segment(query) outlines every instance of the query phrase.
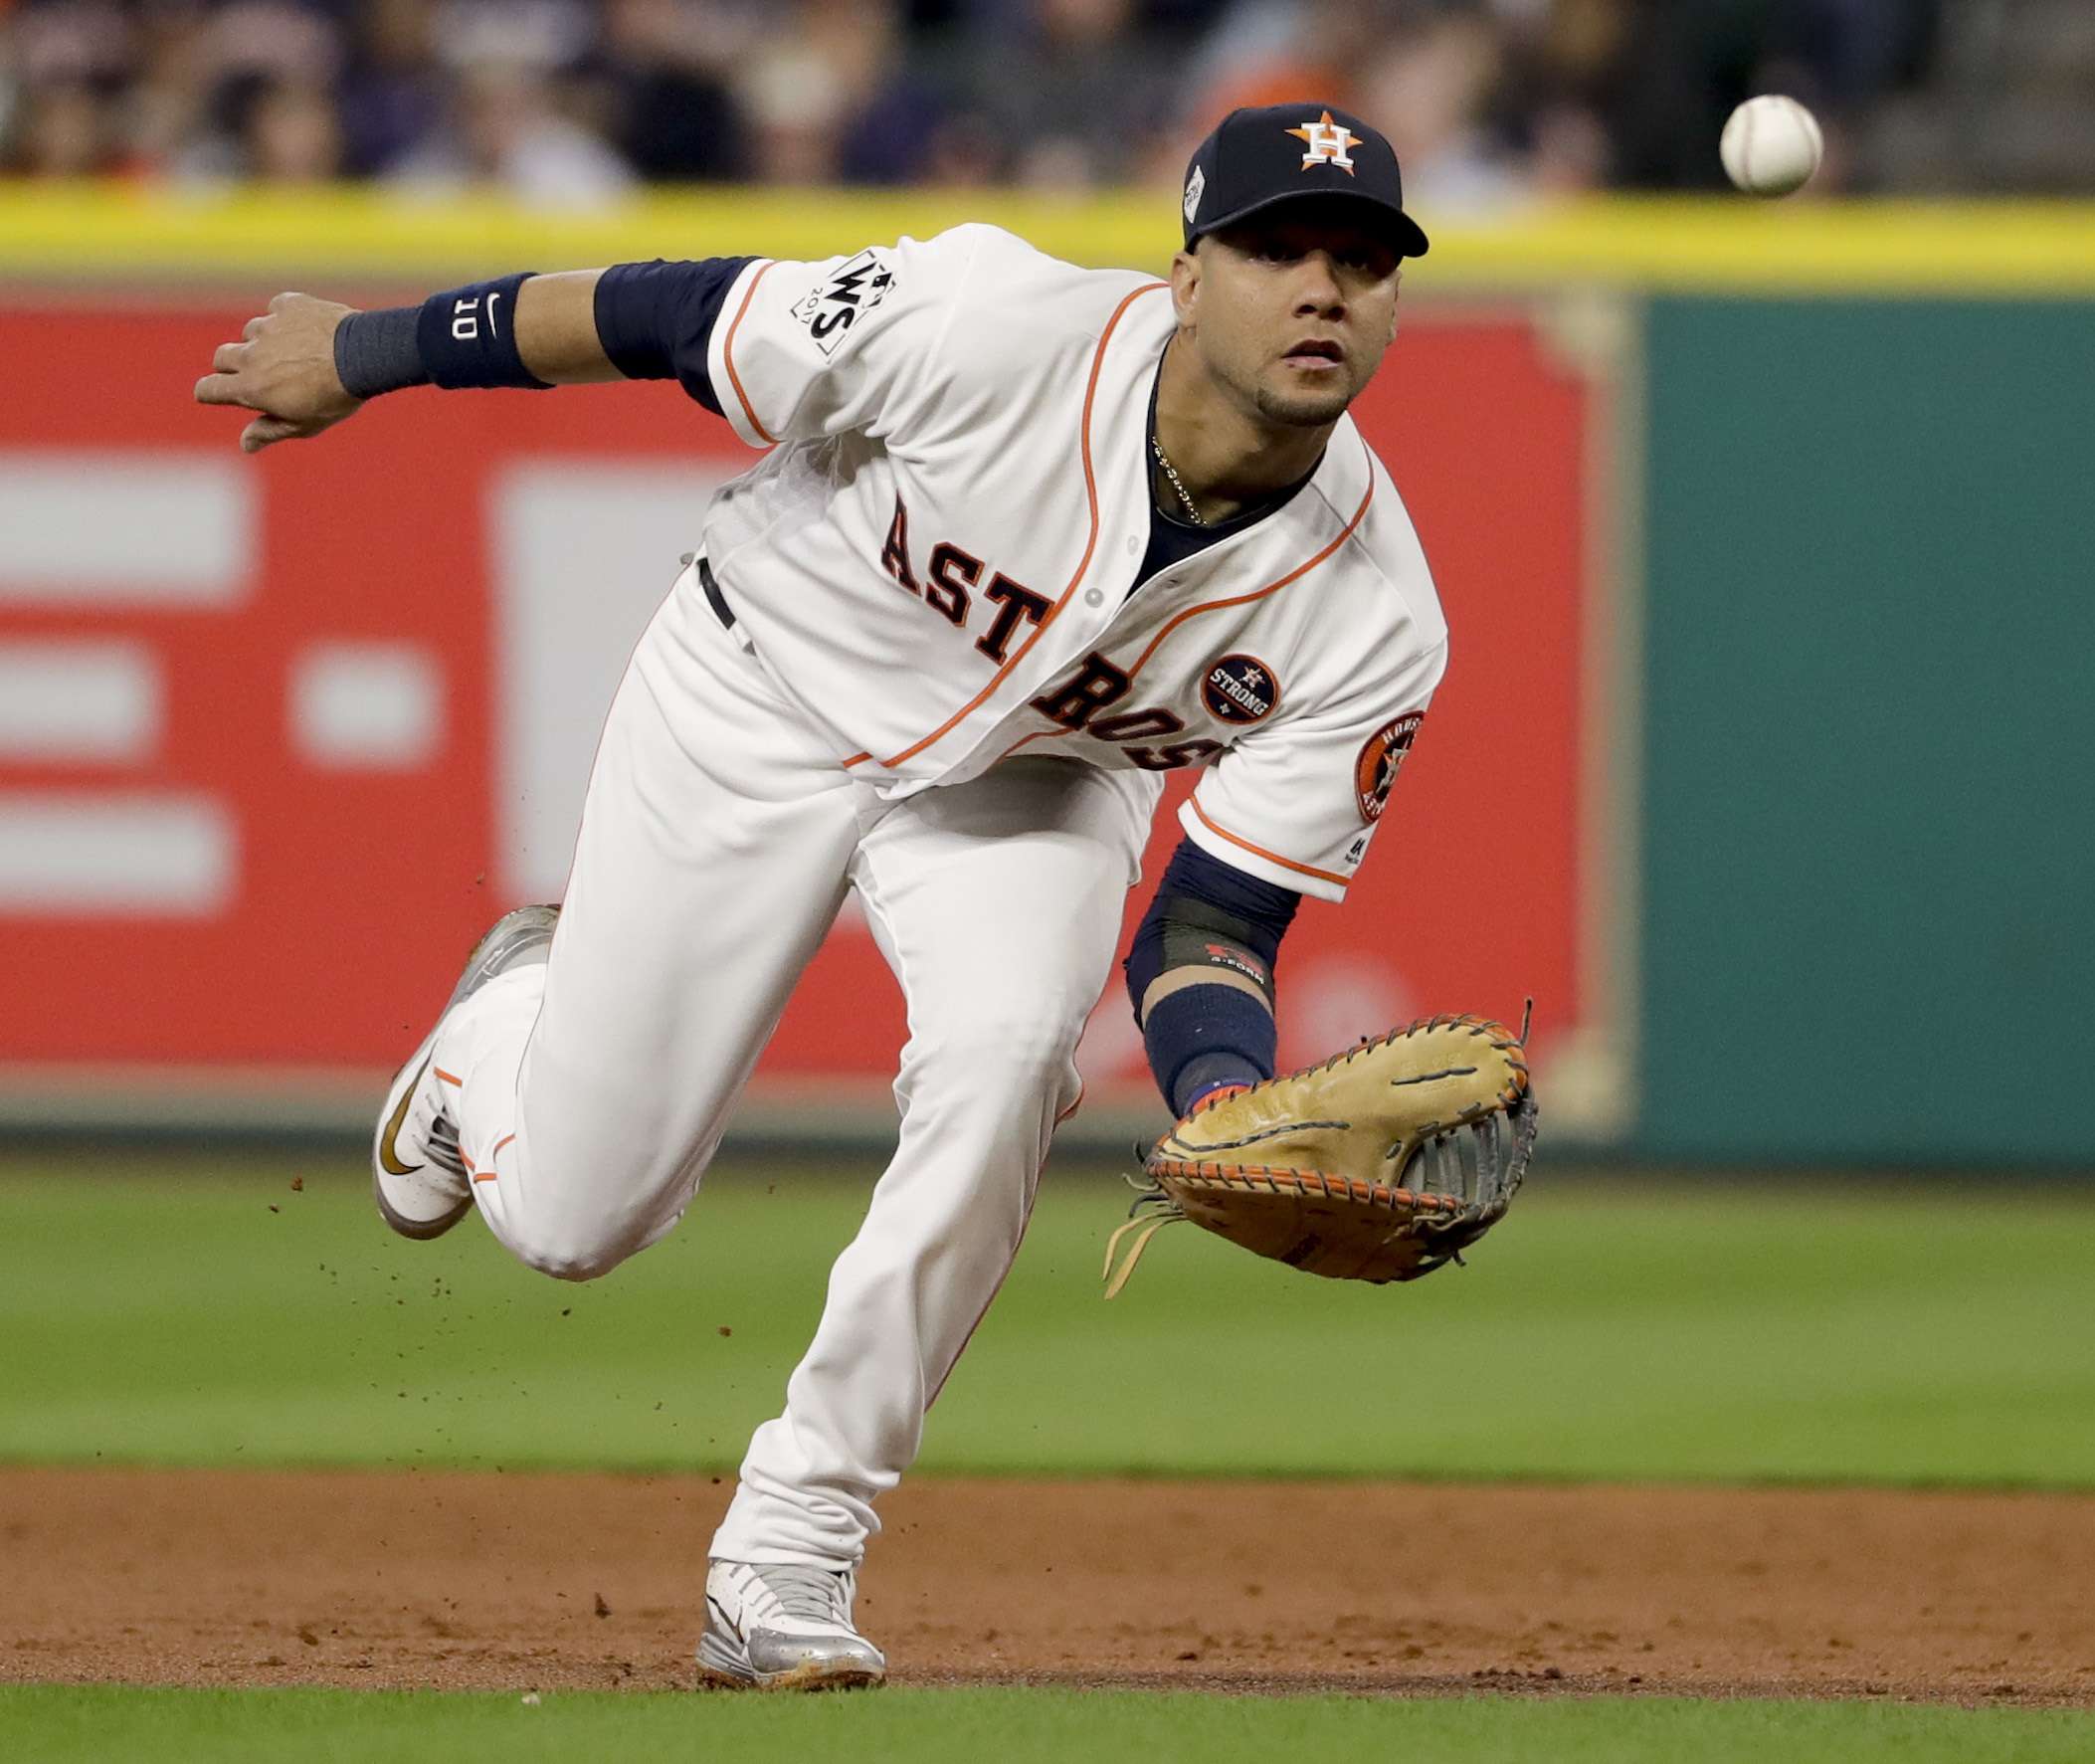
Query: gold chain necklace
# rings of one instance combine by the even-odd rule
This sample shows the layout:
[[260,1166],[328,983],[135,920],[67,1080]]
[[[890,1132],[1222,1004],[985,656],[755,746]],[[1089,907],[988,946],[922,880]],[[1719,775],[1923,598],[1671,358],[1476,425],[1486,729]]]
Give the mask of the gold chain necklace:
[[1209,524],[1200,512],[1178,474],[1161,447],[1160,442],[1153,433],[1151,439],[1152,450],[1193,524],[1204,527]]

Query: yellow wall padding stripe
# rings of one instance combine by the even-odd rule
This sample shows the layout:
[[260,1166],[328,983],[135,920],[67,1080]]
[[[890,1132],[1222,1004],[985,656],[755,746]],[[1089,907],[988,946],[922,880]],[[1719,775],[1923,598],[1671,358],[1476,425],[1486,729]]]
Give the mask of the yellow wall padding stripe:
[[[749,254],[808,259],[977,218],[1007,226],[1053,254],[1086,264],[1161,270],[1177,243],[1173,194],[1169,189],[1083,198],[962,190],[851,193],[756,187],[668,190],[586,216],[536,212],[487,196],[419,199],[366,187],[247,193],[158,190],[132,185],[0,185],[0,279],[33,282],[274,284],[295,277],[423,286],[516,269],[554,270],[647,258]],[[1662,292],[1862,293],[1944,295],[2095,294],[2095,203],[1880,203],[1613,197],[1556,205],[1485,226],[1422,215],[1435,241],[1431,257],[1411,272],[1411,288],[1514,288],[1588,281]]]

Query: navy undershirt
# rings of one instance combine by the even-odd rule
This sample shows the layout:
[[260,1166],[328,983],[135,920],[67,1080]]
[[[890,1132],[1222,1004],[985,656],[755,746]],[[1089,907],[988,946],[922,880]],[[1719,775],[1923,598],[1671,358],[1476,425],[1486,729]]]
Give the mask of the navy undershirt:
[[1263,517],[1271,507],[1262,505],[1227,521],[1199,527],[1168,514],[1153,498],[1148,544],[1130,594],[1158,573],[1188,559]]
[[[1308,473],[1270,498],[1256,503],[1225,521],[1198,526],[1167,511],[1158,496],[1152,495],[1149,543],[1129,591],[1130,595],[1153,576],[1241,531],[1285,505],[1313,477],[1317,468],[1314,464]],[[1148,435],[1154,437],[1156,428],[1156,407],[1162,364],[1161,356],[1149,399]]]
[[708,357],[709,337],[733,281],[755,258],[743,257],[670,262],[659,261],[613,265],[599,277],[594,295],[594,311],[600,341],[609,360],[630,379],[676,379],[691,398],[717,415],[722,408],[709,376]]

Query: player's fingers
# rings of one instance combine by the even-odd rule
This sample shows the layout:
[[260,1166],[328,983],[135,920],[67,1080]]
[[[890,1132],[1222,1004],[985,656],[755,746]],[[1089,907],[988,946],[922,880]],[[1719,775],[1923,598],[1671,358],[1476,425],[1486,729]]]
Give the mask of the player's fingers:
[[194,391],[195,401],[207,405],[232,405],[257,408],[243,390],[237,377],[229,373],[215,372],[197,381]]
[[251,341],[256,337],[268,322],[267,315],[258,315],[249,319],[244,326],[242,335],[244,340]]
[[241,447],[244,452],[252,454],[278,442],[300,437],[308,432],[304,425],[271,417],[262,417],[249,424],[241,434]]
[[221,345],[214,351],[213,362],[214,371],[221,374],[233,373],[241,366],[246,354],[246,344],[229,342]]
[[276,294],[270,301],[269,310],[273,313],[281,311],[288,302],[305,297],[293,292],[286,292]]

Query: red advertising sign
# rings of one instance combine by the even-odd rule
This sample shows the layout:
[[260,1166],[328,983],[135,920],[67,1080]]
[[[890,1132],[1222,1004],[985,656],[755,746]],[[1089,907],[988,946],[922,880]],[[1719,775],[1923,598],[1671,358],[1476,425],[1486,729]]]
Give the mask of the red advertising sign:
[[[78,1065],[229,1075],[238,1070],[382,1069],[411,1048],[452,983],[463,952],[496,910],[558,890],[597,723],[631,643],[688,547],[709,488],[750,458],[723,425],[664,385],[386,399],[319,443],[241,457],[235,417],[191,405],[188,387],[247,313],[139,308],[0,310],[0,351],[11,380],[0,414],[0,1060],[14,1083]],[[1513,1019],[1534,995],[1538,1060],[1590,1018],[1580,861],[1589,720],[1582,698],[1591,621],[1589,473],[1601,415],[1594,387],[1555,359],[1527,315],[1441,312],[1408,329],[1358,414],[1419,523],[1452,627],[1450,673],[1396,782],[1373,856],[1343,908],[1307,903],[1280,963],[1284,1059],[1303,1062],[1412,1014],[1465,1008]],[[868,935],[849,914],[807,976],[762,1072],[885,1079],[903,1034],[899,1001]],[[1147,1083],[1124,1000],[1108,995],[1081,1059],[1093,1093]],[[1151,853],[1151,875],[1177,837],[1167,814]]]

